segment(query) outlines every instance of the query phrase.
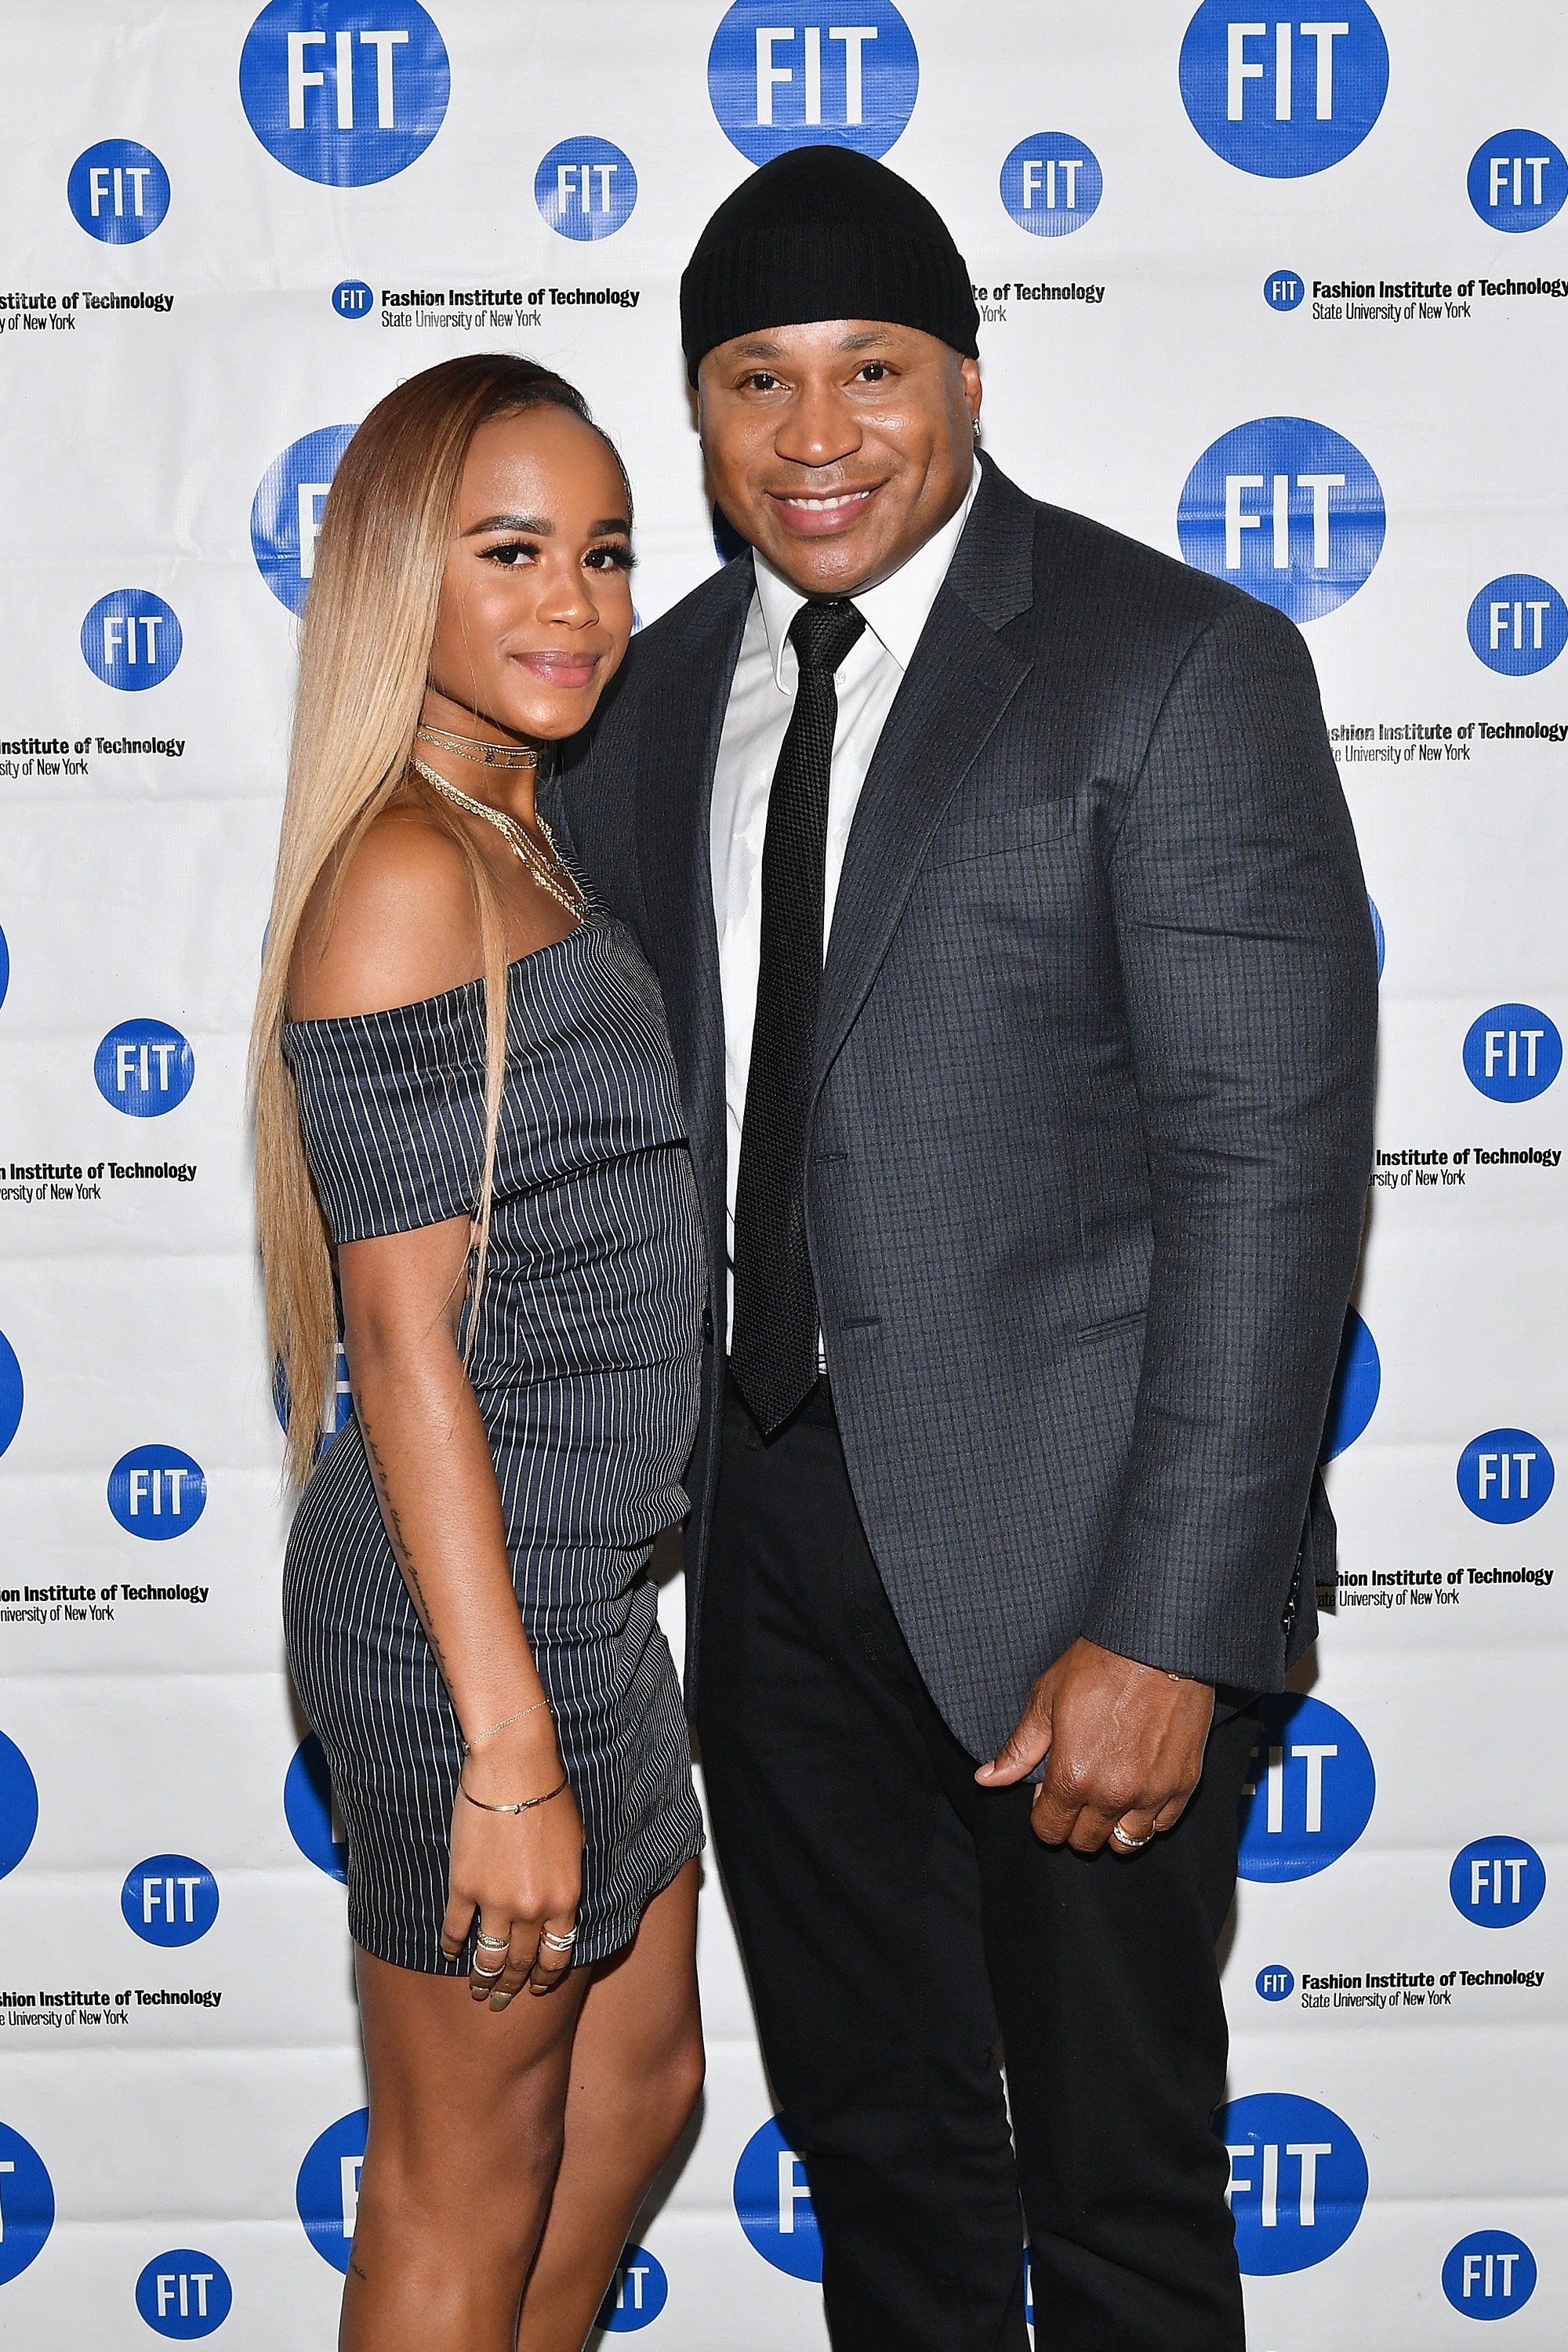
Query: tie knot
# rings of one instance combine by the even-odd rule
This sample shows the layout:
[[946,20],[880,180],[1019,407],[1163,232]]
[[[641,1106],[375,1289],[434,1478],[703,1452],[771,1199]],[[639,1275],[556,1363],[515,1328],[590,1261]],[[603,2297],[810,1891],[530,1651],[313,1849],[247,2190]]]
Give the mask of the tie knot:
[[800,608],[790,625],[788,635],[802,669],[834,674],[866,627],[864,615],[848,598],[810,600]]

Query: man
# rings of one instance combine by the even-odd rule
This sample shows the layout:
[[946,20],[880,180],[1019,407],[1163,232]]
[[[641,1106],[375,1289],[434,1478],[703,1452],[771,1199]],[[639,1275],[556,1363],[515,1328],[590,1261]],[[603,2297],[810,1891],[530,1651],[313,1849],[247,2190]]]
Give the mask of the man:
[[1273,610],[1079,517],[1033,502],[976,452],[981,391],[969,274],[939,215],[885,167],[837,148],[786,152],[745,182],[704,230],[682,284],[682,332],[713,491],[751,549],[646,632],[563,800],[574,843],[601,891],[637,928],[664,982],[710,1233],[716,1322],[688,1534],[693,1697],[716,1840],[749,1966],[767,2063],[820,2221],[828,2326],[837,2352],[1022,2352],[1025,2227],[1043,2337],[1058,2352],[1237,2352],[1244,2336],[1223,2152],[1211,2131],[1227,2053],[1214,1946],[1234,1891],[1237,1803],[1258,1729],[1247,1706],[1312,1640],[1314,1578],[1331,1573],[1332,1524],[1314,1471],[1368,1185],[1375,980],[1366,898],[1303,644]]

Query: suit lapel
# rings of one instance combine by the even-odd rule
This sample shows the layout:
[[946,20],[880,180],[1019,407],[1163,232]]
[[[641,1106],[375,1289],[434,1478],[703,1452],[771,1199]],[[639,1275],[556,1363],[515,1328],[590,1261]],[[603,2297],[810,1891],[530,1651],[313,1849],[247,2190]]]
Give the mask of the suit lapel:
[[711,876],[710,825],[712,782],[729,692],[754,584],[750,555],[736,558],[714,582],[714,592],[677,645],[669,646],[639,713],[639,860],[645,916],[655,965],[660,974],[690,1129],[710,1213],[722,1197],[725,1140],[724,1032]]
[[929,843],[952,796],[1033,665],[1004,644],[996,632],[1033,602],[1034,504],[984,460],[984,478],[950,568],[883,730],[853,819],[832,927],[823,984],[816,1064],[818,1086],[845,1041],[895,932]]

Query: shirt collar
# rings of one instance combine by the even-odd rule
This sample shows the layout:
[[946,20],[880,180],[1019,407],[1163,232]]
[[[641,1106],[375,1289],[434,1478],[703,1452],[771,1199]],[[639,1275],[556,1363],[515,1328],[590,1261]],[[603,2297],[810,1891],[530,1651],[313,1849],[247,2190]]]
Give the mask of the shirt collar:
[[[982,480],[979,461],[975,462],[963,504],[943,526],[910,556],[900,569],[879,584],[856,595],[854,600],[871,633],[900,669],[906,671],[950,565]],[[757,598],[776,685],[786,693],[794,683],[784,675],[786,654],[795,667],[787,633],[795,614],[807,599],[757,551],[754,557]]]

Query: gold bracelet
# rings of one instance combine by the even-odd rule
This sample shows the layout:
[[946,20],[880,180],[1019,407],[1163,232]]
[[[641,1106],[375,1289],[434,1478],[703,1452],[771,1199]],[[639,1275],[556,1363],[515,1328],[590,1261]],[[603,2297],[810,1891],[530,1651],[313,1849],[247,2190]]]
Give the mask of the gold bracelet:
[[546,1803],[564,1791],[569,1784],[569,1775],[565,1773],[558,1783],[542,1795],[514,1802],[493,1804],[473,1798],[464,1784],[460,1769],[458,1786],[458,1791],[472,1807],[496,1813],[516,1815]]
[[484,1731],[475,1736],[475,1739],[464,1742],[464,1754],[470,1753],[476,1742],[487,1739],[500,1730],[541,1709],[548,1709],[553,1716],[553,1710],[548,1696],[490,1726]]

